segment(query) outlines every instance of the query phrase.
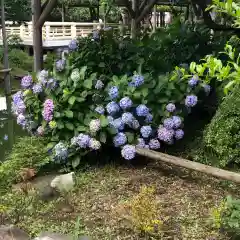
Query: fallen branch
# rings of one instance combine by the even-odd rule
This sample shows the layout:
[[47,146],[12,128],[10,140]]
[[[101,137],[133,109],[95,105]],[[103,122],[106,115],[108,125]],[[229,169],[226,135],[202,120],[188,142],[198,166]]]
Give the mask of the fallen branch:
[[240,183],[240,174],[233,172],[225,170],[199,163],[191,161],[177,157],[162,153],[146,149],[138,148],[136,150],[139,155],[147,157],[153,159],[158,160],[175,165],[189,169],[190,169],[211,175],[215,177],[231,181],[238,183]]

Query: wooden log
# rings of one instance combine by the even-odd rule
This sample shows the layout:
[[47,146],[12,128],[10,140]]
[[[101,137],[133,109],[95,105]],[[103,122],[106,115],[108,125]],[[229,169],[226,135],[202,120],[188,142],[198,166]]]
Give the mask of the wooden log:
[[1,68],[0,73],[8,73],[13,69],[9,68],[7,69],[2,69]]
[[189,169],[190,169],[204,173],[219,178],[231,181],[238,183],[240,183],[240,174],[238,173],[225,170],[210,166],[196,162],[191,161],[177,157],[162,153],[146,149],[138,148],[136,150],[137,154],[153,159],[158,160],[175,165]]

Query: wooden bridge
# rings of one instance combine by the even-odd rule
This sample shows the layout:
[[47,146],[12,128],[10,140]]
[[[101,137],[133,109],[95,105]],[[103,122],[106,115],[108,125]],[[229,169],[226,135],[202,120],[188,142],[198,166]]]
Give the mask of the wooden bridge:
[[[42,29],[43,41],[43,48],[54,48],[59,47],[68,46],[70,40],[74,39],[78,37],[85,37],[91,33],[94,29],[98,29],[103,28],[103,23],[88,23],[66,22],[45,22],[45,23]],[[33,29],[32,22],[27,22],[23,25],[16,26],[11,22],[6,22],[6,30],[8,36],[19,36],[25,46],[33,46]],[[116,28],[119,26],[116,24],[107,24],[111,27]],[[2,33],[0,33],[0,45],[2,45]]]

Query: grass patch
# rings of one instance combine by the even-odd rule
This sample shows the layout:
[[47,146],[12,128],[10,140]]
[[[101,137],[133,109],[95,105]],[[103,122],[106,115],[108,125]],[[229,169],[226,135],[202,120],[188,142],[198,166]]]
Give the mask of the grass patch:
[[[87,172],[81,172],[77,173],[76,188],[66,197],[73,210],[72,212],[65,211],[62,204],[66,199],[60,198],[58,200],[46,203],[41,201],[36,197],[21,195],[11,195],[12,202],[8,200],[11,193],[9,193],[0,200],[12,211],[8,211],[11,221],[34,236],[42,231],[51,230],[64,233],[74,233],[77,231],[93,237],[93,239],[109,240],[114,239],[191,239],[201,240],[213,238],[220,240],[228,239],[226,235],[215,230],[209,222],[211,211],[229,194],[235,194],[234,187],[226,189],[221,186],[221,181],[207,177],[204,175],[179,169],[175,170],[168,166],[150,163],[146,168],[133,168],[110,166],[88,170]],[[136,200],[141,202],[145,199],[142,195],[141,190],[143,186],[148,187],[155,190],[147,193],[154,194],[155,201],[153,213],[154,217],[158,216],[162,223],[161,232],[161,237],[147,234],[143,234],[143,232],[136,231],[131,221],[131,212],[126,206],[135,206]],[[15,213],[20,207],[20,218],[9,213]],[[78,226],[76,231],[76,222],[78,222]]]

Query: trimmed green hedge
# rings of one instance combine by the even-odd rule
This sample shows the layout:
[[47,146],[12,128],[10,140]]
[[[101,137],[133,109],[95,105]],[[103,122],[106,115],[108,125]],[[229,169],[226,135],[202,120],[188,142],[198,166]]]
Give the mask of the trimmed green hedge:
[[204,133],[204,144],[207,150],[216,155],[219,160],[218,165],[221,167],[225,167],[231,164],[240,164],[240,87],[236,87],[231,94],[230,94],[223,100],[210,124],[209,124]]

